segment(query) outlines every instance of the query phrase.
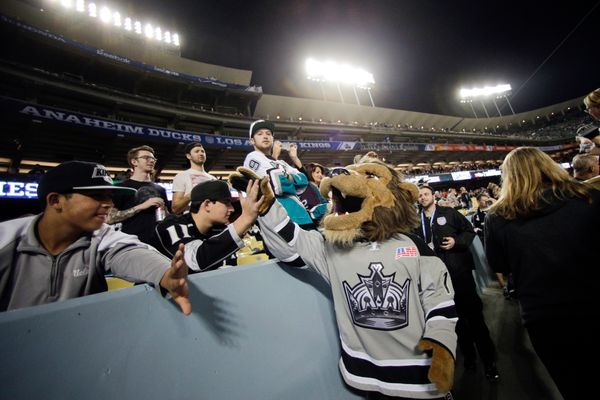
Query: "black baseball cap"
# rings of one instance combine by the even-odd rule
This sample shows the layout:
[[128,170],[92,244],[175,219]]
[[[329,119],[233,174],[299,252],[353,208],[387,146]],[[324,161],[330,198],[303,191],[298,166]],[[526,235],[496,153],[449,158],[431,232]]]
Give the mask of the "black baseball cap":
[[273,135],[275,131],[275,127],[273,123],[269,121],[262,120],[258,120],[253,122],[250,126],[249,133],[249,137],[252,138],[257,131],[261,129],[266,129],[270,130]]
[[189,154],[195,147],[203,147],[202,143],[198,142],[192,142],[186,145],[184,150],[185,152],[185,154]]
[[68,161],[48,170],[42,178],[38,186],[37,191],[38,199],[44,202],[48,194],[54,192],[62,194],[72,193],[77,191],[94,190],[102,190],[106,189],[114,191],[135,193],[136,189],[113,185],[110,175],[104,166],[96,163],[80,161]]
[[191,203],[199,204],[206,200],[216,201],[219,200],[227,200],[231,202],[232,198],[229,186],[225,181],[219,180],[209,180],[211,181],[206,181],[199,184],[194,187],[191,192]]

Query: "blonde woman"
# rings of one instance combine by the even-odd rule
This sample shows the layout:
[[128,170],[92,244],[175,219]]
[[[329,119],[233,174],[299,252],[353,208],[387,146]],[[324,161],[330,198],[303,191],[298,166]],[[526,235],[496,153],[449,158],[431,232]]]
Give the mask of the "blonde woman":
[[586,360],[597,360],[598,348],[593,341],[589,323],[598,318],[597,294],[600,281],[600,269],[592,257],[600,241],[600,192],[583,183],[576,181],[546,154],[533,147],[522,147],[509,152],[502,165],[502,186],[499,200],[490,207],[485,224],[485,250],[490,265],[496,273],[512,273],[521,308],[521,316],[535,350],[565,399],[591,398],[593,368],[582,367]]
[[600,120],[600,88],[591,92],[584,98],[585,112],[592,116],[595,120]]

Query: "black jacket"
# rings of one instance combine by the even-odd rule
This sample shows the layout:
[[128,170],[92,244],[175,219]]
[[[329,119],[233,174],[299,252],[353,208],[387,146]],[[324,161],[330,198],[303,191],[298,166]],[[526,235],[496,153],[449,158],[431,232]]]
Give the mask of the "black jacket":
[[[442,259],[446,265],[453,279],[458,276],[466,273],[471,274],[471,270],[474,269],[474,263],[472,255],[469,250],[469,248],[475,236],[475,233],[472,225],[464,216],[453,208],[441,206],[436,206],[431,225],[433,236],[434,251],[438,257]],[[450,250],[444,250],[440,247],[442,244],[443,238],[449,236],[453,237],[455,241],[455,246]],[[422,225],[416,230],[416,234],[425,240],[423,212],[421,210],[420,214]]]
[[600,191],[592,190],[593,203],[588,203],[585,199],[573,198],[564,201],[548,196],[548,201],[542,209],[530,217],[507,220],[499,216],[488,213],[485,224],[486,255],[491,268],[496,272],[508,273],[512,272],[521,307],[522,317],[525,323],[551,319],[563,324],[566,318],[584,318],[595,319],[599,314],[597,306],[597,295],[600,282],[600,269],[596,251],[600,243]]
[[484,237],[485,217],[487,213],[487,212],[480,209],[478,209],[476,213],[473,215],[472,220],[472,224],[474,228],[475,233],[478,235],[483,245],[484,243]]
[[160,245],[156,248],[169,258],[173,257],[177,251],[180,243],[185,245],[185,252],[184,257],[191,273],[202,272],[218,268],[222,265],[222,261],[228,258],[238,250],[244,247],[244,243],[235,230],[233,224],[222,226],[215,226],[205,235],[197,229],[191,213],[180,215],[170,215],[164,220],[157,224],[155,231],[155,237]]

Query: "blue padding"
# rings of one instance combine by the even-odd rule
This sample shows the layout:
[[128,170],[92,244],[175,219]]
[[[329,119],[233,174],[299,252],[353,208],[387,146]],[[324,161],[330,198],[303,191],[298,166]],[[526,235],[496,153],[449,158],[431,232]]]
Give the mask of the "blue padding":
[[487,260],[483,246],[479,237],[476,235],[469,249],[472,253],[475,265],[474,277],[478,292],[481,294],[484,288],[488,287],[496,279],[489,266]]
[[157,291],[144,285],[53,304],[0,313],[0,398],[13,399],[56,398],[67,399],[209,399],[213,400],[262,399],[362,399],[344,385],[337,367],[340,352],[329,288],[321,278],[309,271],[277,266],[274,261],[197,274],[190,277],[190,294],[194,309],[191,316],[185,317],[173,303],[160,297]]

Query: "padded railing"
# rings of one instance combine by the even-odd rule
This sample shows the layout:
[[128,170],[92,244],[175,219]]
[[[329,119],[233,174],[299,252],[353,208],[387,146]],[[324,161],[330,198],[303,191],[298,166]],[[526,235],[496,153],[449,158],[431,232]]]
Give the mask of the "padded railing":
[[266,400],[347,399],[363,398],[345,386],[338,371],[339,346],[329,287],[318,275],[310,271],[280,267],[273,261],[259,264],[218,270],[190,276],[190,297],[193,304],[193,314],[185,317],[175,304],[161,297],[155,289],[143,285],[62,302],[0,313],[0,399],[18,399],[209,399],[213,400],[256,399]]
[[480,295],[484,288],[487,288],[491,283],[495,281],[495,276],[492,272],[490,267],[489,267],[482,243],[479,237],[475,236],[470,248],[475,264],[474,276],[478,291]]

